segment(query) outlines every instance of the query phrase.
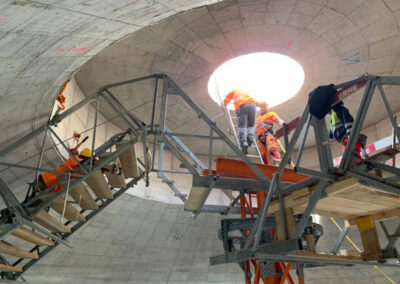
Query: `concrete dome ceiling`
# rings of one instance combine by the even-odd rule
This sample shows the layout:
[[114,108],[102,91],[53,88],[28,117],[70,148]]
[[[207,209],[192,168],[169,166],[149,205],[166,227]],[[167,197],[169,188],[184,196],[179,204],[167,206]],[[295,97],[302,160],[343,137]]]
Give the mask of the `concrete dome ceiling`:
[[[301,64],[305,72],[305,83],[299,93],[291,100],[274,108],[287,122],[302,113],[307,100],[307,93],[320,84],[338,83],[354,79],[366,73],[385,75],[400,75],[400,35],[399,31],[400,11],[400,3],[395,1],[358,0],[344,1],[256,0],[254,1],[225,1],[173,16],[156,24],[144,28],[127,38],[101,52],[84,65],[77,75],[78,83],[87,95],[92,95],[103,85],[159,72],[166,73],[171,77],[212,117],[217,117],[221,110],[209,97],[207,91],[207,83],[211,74],[220,64],[234,57],[253,52],[275,52],[290,56]],[[115,93],[125,106],[146,121],[150,119],[152,86],[148,83],[133,87],[115,88]],[[199,127],[200,121],[179,103],[169,101],[170,110],[167,125],[176,131],[185,132],[208,133],[208,127]],[[375,95],[375,100],[371,106],[365,127],[369,126],[383,119],[386,115],[379,97]],[[399,88],[387,89],[393,110],[400,109],[400,100],[394,97]],[[346,101],[355,114],[361,99],[361,92]],[[223,128],[227,128],[226,119],[223,117],[216,121]],[[197,143],[196,150],[202,152],[202,143]]]
[[[324,0],[297,1],[293,0],[243,1],[227,1],[183,13],[193,8],[218,2],[213,0],[135,1],[129,0],[81,0],[73,1],[51,0],[23,1],[5,0],[0,3],[0,126],[1,132],[0,146],[6,146],[47,120],[52,109],[57,92],[63,83],[90,59],[78,76],[81,87],[89,95],[105,84],[156,72],[166,72],[174,79],[213,117],[220,113],[207,94],[206,83],[211,72],[224,61],[240,54],[256,51],[272,51],[289,55],[302,65],[306,73],[306,80],[303,88],[293,100],[275,109],[286,121],[298,115],[304,107],[308,91],[317,85],[348,80],[367,72],[375,74],[400,74],[400,64],[398,58],[400,51],[399,23],[400,19],[400,2],[395,0],[350,0],[346,1]],[[142,98],[139,93],[131,94],[127,92],[120,94],[129,107],[138,106],[134,111],[145,112],[150,105],[140,106],[151,98]],[[37,143],[28,145],[23,152],[13,153],[13,162],[40,150],[40,141],[37,137]],[[372,106],[374,117],[368,116],[368,126],[386,116],[377,103]],[[182,114],[179,121],[186,120],[182,128],[189,129],[192,124],[198,126],[198,121]],[[358,105],[360,96],[355,96],[349,99],[354,111]],[[392,95],[390,99],[394,109],[399,110],[399,101]],[[100,51],[111,45],[101,54],[94,56]],[[134,35],[116,43],[136,31]]]

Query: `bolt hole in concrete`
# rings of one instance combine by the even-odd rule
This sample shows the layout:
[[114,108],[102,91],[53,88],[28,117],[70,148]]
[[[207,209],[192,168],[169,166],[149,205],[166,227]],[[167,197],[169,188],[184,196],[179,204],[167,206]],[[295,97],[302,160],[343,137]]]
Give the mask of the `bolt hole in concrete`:
[[299,63],[290,57],[275,53],[264,52],[260,53],[253,53],[237,57],[227,61],[218,67],[211,76],[208,83],[208,89],[210,97],[219,105],[227,93],[236,88],[247,91],[258,101],[265,100],[271,108],[288,100],[297,94],[304,82],[304,73],[303,69]]

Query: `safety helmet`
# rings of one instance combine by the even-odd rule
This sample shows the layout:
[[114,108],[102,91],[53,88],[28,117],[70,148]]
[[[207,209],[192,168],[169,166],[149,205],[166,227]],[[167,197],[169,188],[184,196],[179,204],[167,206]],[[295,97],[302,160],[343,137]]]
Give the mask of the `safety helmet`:
[[267,102],[263,101],[261,101],[260,104],[259,103],[261,113],[269,112],[268,111],[268,106]]
[[86,148],[82,150],[79,154],[79,156],[86,157],[86,158],[90,158],[91,156],[91,150],[88,148]]

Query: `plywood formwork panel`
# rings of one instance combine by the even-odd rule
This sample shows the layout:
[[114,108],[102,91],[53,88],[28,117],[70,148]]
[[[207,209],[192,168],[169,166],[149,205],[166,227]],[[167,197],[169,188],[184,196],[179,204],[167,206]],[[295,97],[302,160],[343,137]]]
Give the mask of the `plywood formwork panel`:
[[[54,242],[48,239],[41,235],[34,232],[30,229],[21,226],[13,231],[11,234],[12,235],[18,238],[26,241],[36,245],[50,246],[54,246]],[[2,231],[1,227],[0,231]]]
[[41,211],[33,217],[33,221],[34,221],[39,224],[48,229],[52,232],[56,232],[71,233],[71,229],[70,228],[66,226],[54,217],[44,211]]
[[51,205],[51,208],[63,217],[69,221],[84,221],[86,220],[84,216],[70,203],[66,201],[64,197],[62,197],[58,199]]
[[184,210],[191,211],[195,211],[199,210],[203,202],[206,197],[208,191],[208,187],[201,187],[193,186],[189,194],[187,201],[186,201],[184,206]]
[[74,200],[82,209],[97,210],[98,210],[99,207],[88,191],[82,183],[79,184],[69,191],[69,194]]
[[86,180],[86,182],[97,197],[104,199],[113,199],[113,194],[106,181],[104,176],[103,175],[100,170],[95,172]]
[[[125,151],[120,154],[119,157],[124,173],[125,177],[128,178],[135,178],[139,176],[137,157],[135,145],[133,145]],[[123,146],[121,145],[116,145],[117,150]]]
[[5,254],[14,256],[22,258],[35,259],[39,258],[38,254],[34,253],[9,245],[6,244],[2,242],[0,242],[0,252]]
[[[361,216],[366,216],[373,215],[376,220],[392,218],[400,215],[400,210],[396,210],[400,207],[400,196],[394,195],[360,183],[354,178],[346,178],[332,184],[325,189],[326,196],[318,201],[314,212],[326,216],[338,217],[344,219],[354,219]],[[298,211],[304,211],[315,188],[315,186],[311,188],[305,188],[297,191],[292,194],[285,197],[285,208],[294,208]],[[272,201],[268,212],[274,213],[279,211],[279,201]],[[391,212],[387,215],[385,212]],[[354,221],[351,225],[355,225]]]

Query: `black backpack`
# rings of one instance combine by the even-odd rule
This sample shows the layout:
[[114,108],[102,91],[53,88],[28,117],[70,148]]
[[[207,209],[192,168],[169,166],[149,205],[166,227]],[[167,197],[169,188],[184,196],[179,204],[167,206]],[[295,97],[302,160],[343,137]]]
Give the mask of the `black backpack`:
[[333,103],[334,95],[336,92],[335,85],[331,84],[330,85],[320,86],[315,89],[309,94],[309,98],[308,102],[310,109],[309,108],[310,113],[319,119],[320,119],[324,118],[326,114],[330,111],[332,103]]

